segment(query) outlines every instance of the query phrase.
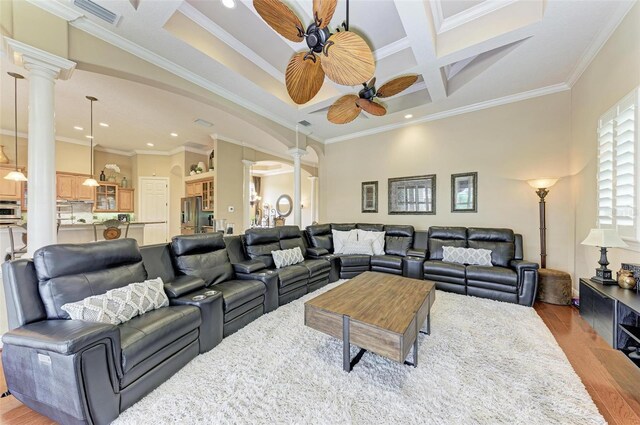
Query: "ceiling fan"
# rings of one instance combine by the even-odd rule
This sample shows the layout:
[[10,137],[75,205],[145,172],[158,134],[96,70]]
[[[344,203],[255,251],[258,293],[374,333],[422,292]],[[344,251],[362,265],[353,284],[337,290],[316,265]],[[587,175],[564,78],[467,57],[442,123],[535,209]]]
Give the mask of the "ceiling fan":
[[375,86],[376,78],[371,79],[368,83],[363,83],[363,87],[357,95],[354,94],[342,96],[332,104],[327,113],[327,117],[330,122],[337,124],[345,124],[354,120],[360,113],[363,110],[375,116],[382,116],[386,114],[387,110],[382,104],[374,101],[375,98],[385,98],[393,96],[407,89],[417,81],[418,75],[407,75],[390,80],[384,84],[377,90]]
[[253,0],[254,7],[263,20],[278,33],[289,40],[296,42],[306,41],[308,51],[294,54],[286,69],[285,80],[288,93],[295,103],[304,104],[315,96],[322,86],[325,74],[333,81],[342,85],[357,85],[369,80],[375,72],[375,65],[372,51],[362,37],[348,30],[348,0],[347,1],[347,20],[344,25],[345,31],[330,32],[328,26],[337,6],[337,0],[313,0],[313,22],[305,30],[301,21],[292,10],[279,0]]

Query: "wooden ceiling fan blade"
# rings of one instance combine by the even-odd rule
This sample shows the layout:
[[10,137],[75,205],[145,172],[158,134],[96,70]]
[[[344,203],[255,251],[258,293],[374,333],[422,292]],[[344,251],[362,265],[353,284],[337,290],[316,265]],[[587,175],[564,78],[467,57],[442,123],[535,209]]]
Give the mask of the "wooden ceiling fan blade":
[[296,104],[304,104],[313,98],[318,92],[322,86],[324,79],[324,72],[321,65],[320,57],[311,53],[305,52],[301,52],[293,55],[286,69],[285,78],[286,87],[290,97]]
[[317,26],[321,29],[327,27],[331,20],[336,8],[337,4],[337,0],[313,0],[313,5],[314,19],[317,19],[316,23],[320,22],[321,23]]
[[339,98],[337,101],[332,104],[327,113],[327,119],[334,124],[345,124],[354,120],[359,115],[361,111],[360,107],[356,103],[359,98],[357,95],[346,95]]
[[418,77],[417,75],[408,75],[393,79],[387,82],[380,87],[377,91],[377,97],[384,98],[388,97],[393,96],[405,90],[412,85],[417,81]]
[[359,85],[368,81],[373,77],[375,70],[375,63],[371,50],[363,38],[350,31],[341,31],[330,36],[326,43],[322,55],[322,64],[325,74],[333,81],[339,84],[352,86]]
[[304,28],[300,20],[294,12],[287,6],[279,0],[253,0],[253,5],[258,13],[268,25],[278,33],[289,40],[296,42],[300,42],[304,40]]
[[382,105],[376,102],[375,102],[360,98],[358,98],[356,102],[358,106],[368,113],[377,116],[382,116],[386,114],[386,108]]

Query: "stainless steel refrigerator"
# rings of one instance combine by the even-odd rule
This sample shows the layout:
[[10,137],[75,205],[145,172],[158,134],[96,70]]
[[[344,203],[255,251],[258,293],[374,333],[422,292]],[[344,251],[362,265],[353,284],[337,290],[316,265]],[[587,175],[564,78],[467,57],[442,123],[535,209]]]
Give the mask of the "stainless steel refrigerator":
[[203,226],[208,224],[208,213],[202,211],[202,197],[188,197],[181,199],[181,234],[186,235],[188,234],[203,233]]

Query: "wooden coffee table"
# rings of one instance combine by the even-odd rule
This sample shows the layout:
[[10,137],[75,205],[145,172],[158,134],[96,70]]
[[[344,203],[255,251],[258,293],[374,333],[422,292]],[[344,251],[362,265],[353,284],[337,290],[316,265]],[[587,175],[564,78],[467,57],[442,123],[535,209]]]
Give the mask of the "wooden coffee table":
[[[366,272],[310,300],[305,303],[305,325],[343,341],[343,369],[349,373],[367,350],[401,363],[405,363],[417,367],[418,363],[418,335],[423,325],[427,320],[427,330],[426,334],[430,334],[430,311],[435,299],[435,284],[429,281],[413,279],[384,273]],[[362,348],[352,360],[350,356],[350,343]],[[408,352],[413,347],[413,363],[405,362]]]

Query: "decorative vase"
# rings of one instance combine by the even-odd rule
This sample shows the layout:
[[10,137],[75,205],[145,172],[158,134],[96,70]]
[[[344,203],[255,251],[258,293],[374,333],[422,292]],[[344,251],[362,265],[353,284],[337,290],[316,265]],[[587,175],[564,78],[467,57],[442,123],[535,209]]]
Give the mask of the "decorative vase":
[[201,170],[202,170],[202,171],[206,169],[206,167],[204,163],[205,162],[200,161],[199,163],[198,161],[197,168]]
[[122,178],[121,185],[122,188],[127,188],[128,186],[128,181],[126,177],[126,176]]
[[624,289],[634,289],[636,286],[636,280],[632,271],[630,270],[620,270],[617,274],[617,281],[619,286]]
[[106,181],[106,174],[105,176],[104,171],[101,171],[99,178],[100,181]]
[[116,182],[116,178],[115,175],[111,175],[108,177],[108,181],[111,182]]
[[191,170],[190,173],[191,176],[195,175],[197,173],[193,170]]

